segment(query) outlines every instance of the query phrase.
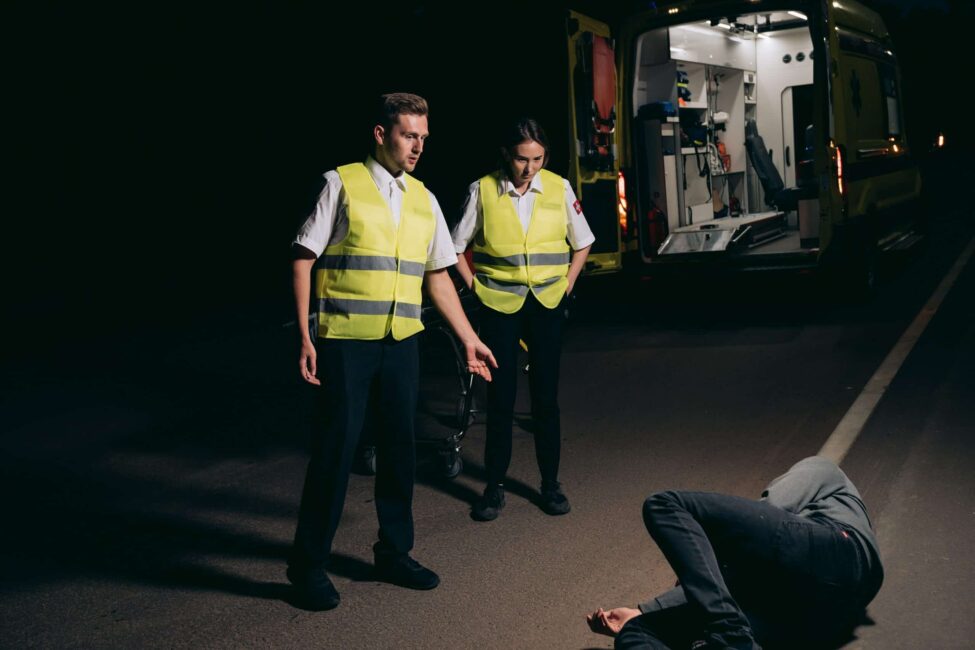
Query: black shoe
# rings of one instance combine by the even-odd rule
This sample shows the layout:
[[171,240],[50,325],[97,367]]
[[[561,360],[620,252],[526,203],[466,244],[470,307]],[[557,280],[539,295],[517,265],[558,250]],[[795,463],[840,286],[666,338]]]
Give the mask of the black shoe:
[[564,515],[570,511],[571,507],[558,482],[554,482],[550,484],[543,484],[541,491],[540,505],[543,511],[551,516]]
[[420,590],[428,590],[437,587],[440,581],[436,573],[426,568],[407,555],[389,557],[377,556],[375,560],[376,573],[381,580],[400,586]]
[[503,487],[495,485],[487,487],[482,496],[477,500],[473,506],[471,515],[475,520],[482,521],[490,521],[496,519],[505,505],[505,499]]
[[340,601],[339,594],[330,580],[324,573],[309,574],[300,572],[289,567],[287,571],[287,577],[293,586],[292,603],[299,608],[314,611],[325,611],[337,607]]

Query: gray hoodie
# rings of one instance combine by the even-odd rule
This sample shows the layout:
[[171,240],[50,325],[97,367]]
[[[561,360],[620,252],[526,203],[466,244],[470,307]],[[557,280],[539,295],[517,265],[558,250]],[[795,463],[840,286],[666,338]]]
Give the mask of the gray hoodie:
[[869,565],[868,570],[880,569],[880,558],[876,538],[859,492],[842,470],[832,461],[824,457],[814,456],[803,459],[790,468],[786,473],[772,481],[763,491],[762,498],[770,504],[801,517],[826,517],[849,528],[863,548]]

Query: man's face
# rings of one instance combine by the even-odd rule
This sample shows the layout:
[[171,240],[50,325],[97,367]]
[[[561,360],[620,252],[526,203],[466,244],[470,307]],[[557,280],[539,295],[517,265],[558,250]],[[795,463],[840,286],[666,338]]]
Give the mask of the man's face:
[[393,125],[388,130],[377,124],[374,131],[377,144],[377,161],[395,176],[402,172],[412,172],[423,150],[425,139],[429,136],[427,116],[423,115],[401,114]]

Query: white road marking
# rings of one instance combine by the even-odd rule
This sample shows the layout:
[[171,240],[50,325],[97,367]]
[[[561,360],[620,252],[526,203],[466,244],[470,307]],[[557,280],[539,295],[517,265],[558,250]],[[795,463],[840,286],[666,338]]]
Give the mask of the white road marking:
[[817,454],[826,457],[839,464],[845,456],[863,428],[905,360],[935,314],[960,273],[975,252],[975,237],[968,244],[927,302],[897,342]]

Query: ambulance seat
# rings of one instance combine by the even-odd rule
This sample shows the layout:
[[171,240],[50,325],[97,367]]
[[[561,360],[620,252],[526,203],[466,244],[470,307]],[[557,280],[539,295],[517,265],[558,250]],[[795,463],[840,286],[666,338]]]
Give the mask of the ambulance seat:
[[763,188],[766,204],[783,211],[795,210],[798,204],[798,200],[808,193],[808,189],[798,187],[786,188],[780,175],[771,158],[770,152],[767,148],[754,120],[747,120],[745,128],[745,144],[749,157]]

